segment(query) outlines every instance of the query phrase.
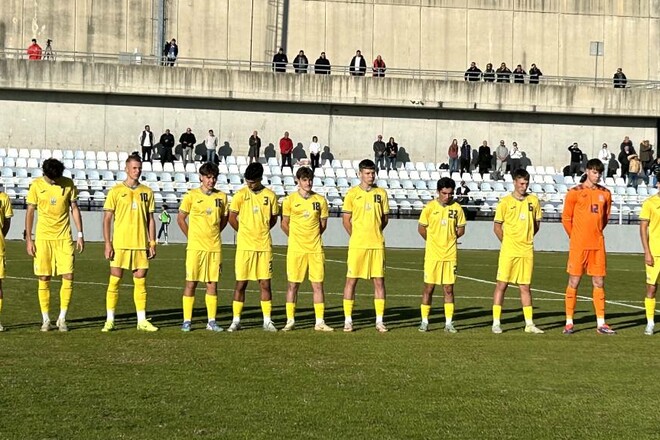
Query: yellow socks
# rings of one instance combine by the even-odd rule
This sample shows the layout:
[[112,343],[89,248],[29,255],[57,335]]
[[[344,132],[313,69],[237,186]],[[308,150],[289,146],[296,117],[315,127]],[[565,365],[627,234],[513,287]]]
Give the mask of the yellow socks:
[[192,319],[193,310],[195,298],[194,296],[183,296],[182,300],[183,308],[183,321],[191,321]]
[[114,321],[116,307],[118,302],[119,290],[119,286],[121,278],[111,275],[110,274],[108,286],[106,293],[106,299],[107,321]]
[[146,303],[147,299],[146,282],[146,278],[139,278],[133,277],[134,289],[133,294],[137,317],[138,323],[146,319]]
[[376,317],[376,322],[382,322],[385,309],[385,299],[374,299],[374,305]]
[[73,286],[73,280],[61,279],[60,298],[60,312],[59,319],[65,320],[67,311],[69,306],[72,294]]
[[444,303],[444,309],[446,324],[451,324],[453,321],[453,316],[455,307],[454,303]]
[[646,297],[644,302],[645,304],[647,323],[653,325],[654,323],[654,316],[655,312],[656,300],[655,298],[650,298]]
[[422,304],[420,307],[421,313],[421,318],[422,322],[428,323],[429,318],[431,309],[431,305],[426,305]]
[[40,306],[41,313],[44,321],[49,320],[49,314],[50,292],[50,281],[46,281],[38,280],[38,295]]
[[235,301],[232,302],[233,318],[233,322],[240,322],[240,319],[244,304],[243,302]]
[[350,300],[344,299],[343,302],[343,308],[346,322],[352,322],[352,313],[354,304],[354,300]]
[[0,298],[0,314],[2,310],[2,306],[3,300],[4,299]]
[[295,314],[296,304],[292,302],[287,302],[286,305],[286,315],[287,321],[293,321],[295,318]]
[[324,303],[316,303],[315,302],[314,307],[316,322],[318,324],[324,321]]
[[207,317],[208,321],[215,321],[217,312],[217,304],[218,302],[217,295],[213,295],[205,294],[205,301],[207,312]]
[[501,318],[502,306],[500,305],[494,305],[492,306],[493,324],[495,325],[499,325],[500,323]]
[[526,325],[533,325],[533,307],[531,306],[524,306],[523,309],[523,313]]
[[265,322],[270,321],[271,317],[272,307],[272,301],[268,300],[269,301],[262,301],[260,302],[263,316],[263,318]]

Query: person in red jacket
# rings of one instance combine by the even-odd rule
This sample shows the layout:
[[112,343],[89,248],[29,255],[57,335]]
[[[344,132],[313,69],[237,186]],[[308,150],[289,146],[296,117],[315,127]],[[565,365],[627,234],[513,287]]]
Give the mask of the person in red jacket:
[[32,39],[32,44],[28,47],[27,52],[29,61],[30,60],[41,60],[42,58],[42,48],[37,44],[37,40],[36,39]]
[[281,155],[281,171],[283,168],[287,163],[293,172],[292,156],[293,146],[293,142],[289,137],[289,133],[285,131],[284,137],[280,139],[279,143]]

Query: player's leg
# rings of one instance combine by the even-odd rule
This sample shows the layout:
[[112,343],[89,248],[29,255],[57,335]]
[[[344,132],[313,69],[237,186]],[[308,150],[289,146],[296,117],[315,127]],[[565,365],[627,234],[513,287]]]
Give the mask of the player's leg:
[[[501,319],[502,307],[506,290],[508,287],[508,282],[498,280],[496,283],[493,295],[492,318],[493,316],[492,332],[496,334],[502,334],[501,323]],[[498,269],[498,277],[499,277],[501,265]]]
[[73,285],[73,273],[62,274],[60,292],[59,291],[60,298],[60,312],[57,320],[56,325],[60,331],[64,332],[68,331],[68,326],[66,322],[66,317],[71,299],[72,295]]
[[324,319],[325,305],[324,285],[322,281],[318,282],[312,281],[311,284],[313,292],[313,300],[315,315],[315,325],[314,329],[317,331],[330,332],[335,330],[326,324]]
[[272,310],[272,297],[271,282],[270,278],[266,279],[259,279],[259,283],[260,289],[261,299],[260,303],[262,311],[263,317],[263,327],[264,331],[272,332],[276,332],[277,330],[271,318]]
[[577,301],[577,292],[581,279],[586,267],[586,252],[579,250],[569,250],[567,269],[569,276],[567,286],[565,293],[565,306],[566,324],[563,333],[566,334],[570,334],[574,333],[574,324],[573,320]]
[[54,267],[54,257],[52,253],[51,241],[43,240],[37,240],[35,244],[35,254],[33,262],[34,273],[38,279],[38,287],[37,291],[42,319],[41,331],[48,331],[55,328],[51,324],[49,315],[50,297],[50,282]]
[[453,317],[455,308],[454,295],[454,283],[450,284],[443,284],[444,302],[445,324],[445,332],[450,333],[458,333],[453,324]]
[[382,333],[389,331],[388,330],[383,321],[385,309],[386,291],[385,285],[385,281],[384,277],[374,277],[372,279],[374,287],[374,303],[376,318],[376,330]]
[[[428,283],[424,283],[420,308],[421,317],[421,321],[420,325],[418,329],[420,332],[424,332],[428,331],[429,320],[432,303],[432,298],[435,288],[435,284]],[[425,280],[427,278],[425,272]]]
[[251,251],[236,250],[235,259],[235,276],[236,282],[233,295],[232,308],[233,317],[232,322],[227,331],[231,332],[237,331],[241,329],[240,321],[245,299],[245,291],[248,284],[248,280],[256,280],[256,270],[255,265],[256,257],[256,253]]
[[525,327],[524,331],[527,333],[538,334],[543,334],[544,332],[536,327],[533,320],[533,307],[531,291],[529,284],[520,284],[519,286],[521,302],[525,321]]
[[[146,287],[146,278],[148,269],[144,268],[138,268],[133,270],[134,296],[134,302],[136,310],[137,320],[137,329],[143,331],[153,332],[159,329],[146,319],[147,292]],[[139,256],[144,253],[143,257],[146,262],[146,251],[134,251],[137,259],[143,259]]]
[[106,292],[106,310],[107,316],[106,321],[102,330],[104,332],[109,332],[115,330],[115,312],[118,301],[119,291],[119,287],[123,274],[123,269],[120,267],[114,267],[110,266],[110,273],[108,285]]
[[221,332],[224,330],[217,324],[216,320],[218,300],[217,291],[217,282],[208,282],[206,285],[205,304],[207,311],[207,317],[208,321],[207,323],[206,330],[216,332]]
[[233,317],[232,322],[228,329],[229,332],[232,332],[240,330],[241,326],[240,324],[241,316],[245,300],[245,292],[248,284],[248,280],[237,280],[235,285],[234,294],[233,292],[232,311]]
[[[654,331],[654,318],[656,302],[656,298],[657,284],[646,284],[645,308],[647,321],[647,323],[644,334],[648,335],[653,335]],[[1,288],[0,290],[0,298],[1,296]]]
[[286,296],[286,305],[285,303],[287,321],[283,330],[288,331],[293,330],[295,325],[295,312],[298,292],[300,284],[304,279],[308,266],[307,254],[293,252],[289,250],[287,253],[286,265],[287,263],[287,278],[288,282]]
[[164,244],[167,245],[169,244],[169,223],[165,223],[164,233],[165,239],[165,240]]
[[158,232],[157,236],[157,240],[161,240],[160,239],[165,229],[165,223],[161,223],[161,225]]
[[298,292],[300,283],[288,281],[286,296],[286,317],[287,319],[285,327],[281,330],[286,331],[294,330],[295,325],[295,312]]
[[72,239],[60,240],[53,242],[53,252],[56,270],[56,273],[61,274],[61,285],[59,294],[60,298],[60,312],[56,324],[60,331],[68,331],[68,327],[66,323],[66,317],[73,291],[74,254],[75,251]]
[[[4,269],[1,269],[0,270],[2,270],[2,277],[0,277],[0,314],[1,316],[3,302],[4,296],[2,281],[2,280],[4,277]],[[4,328],[0,322],[0,332],[4,331]],[[3,259],[4,261],[4,256]]]
[[612,335],[617,333],[609,327],[605,319],[605,299],[604,276],[592,276],[592,298],[597,320],[597,331],[599,334]]
[[352,314],[354,305],[355,295],[355,290],[357,285],[358,279],[356,278],[351,278],[347,277],[345,283],[343,294],[343,308],[345,320],[344,327],[344,332],[353,332],[353,327]]
[[181,328],[181,332],[187,332],[191,331],[192,323],[192,318],[194,306],[195,296],[195,290],[197,286],[198,282],[194,281],[186,280],[185,282],[183,294],[182,298],[183,316],[183,322]]

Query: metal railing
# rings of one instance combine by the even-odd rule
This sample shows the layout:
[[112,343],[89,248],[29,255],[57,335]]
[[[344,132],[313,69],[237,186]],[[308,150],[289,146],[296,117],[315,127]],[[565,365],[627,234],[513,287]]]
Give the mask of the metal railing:
[[[54,51],[50,59],[32,60],[36,62],[76,62],[159,66],[170,69],[166,57],[127,52],[117,53],[103,53],[72,51]],[[273,66],[272,62],[207,58],[178,57],[172,68],[181,67],[200,68],[263,72],[273,72]],[[385,77],[396,78],[453,81],[464,81],[464,71],[397,68],[388,67],[385,73]],[[613,88],[613,78],[578,77],[562,76],[540,76],[540,85],[582,85],[609,88]],[[27,49],[5,48],[0,50],[0,59],[28,59]],[[626,88],[641,88],[656,89],[660,88],[660,81],[639,80],[627,79]],[[332,65],[330,75],[336,75],[347,76],[351,75],[350,66],[346,65]],[[494,82],[493,84],[517,86],[511,73],[510,83],[502,83]],[[295,74],[292,63],[288,63],[286,67],[286,73]],[[314,74],[314,64],[310,64],[306,70],[307,74]],[[364,77],[372,77],[372,69],[367,67]],[[525,76],[525,83],[529,84],[529,76]]]

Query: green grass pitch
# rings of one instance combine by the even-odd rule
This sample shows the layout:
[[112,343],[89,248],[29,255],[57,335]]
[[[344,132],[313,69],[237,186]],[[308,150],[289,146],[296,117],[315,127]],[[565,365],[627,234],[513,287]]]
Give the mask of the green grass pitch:
[[[205,318],[203,291],[198,289],[193,333],[180,333],[184,246],[160,246],[148,278],[148,315],[162,330],[154,334],[137,333],[129,277],[123,279],[118,310],[118,331],[107,335],[100,332],[105,318],[105,292],[108,270],[100,244],[90,244],[76,262],[76,281],[69,319],[70,333],[41,333],[35,280],[22,242],[9,242],[7,252],[7,273],[2,321],[8,331],[0,335],[0,439],[226,439],[452,439],[585,438],[636,439],[660,437],[660,419],[655,405],[660,391],[657,369],[660,336],[642,336],[645,319],[643,308],[644,276],[641,255],[609,255],[606,286],[608,322],[619,332],[616,336],[596,335],[589,279],[580,287],[575,336],[562,336],[566,254],[537,253],[534,277],[535,319],[546,335],[525,335],[517,288],[509,288],[504,307],[502,336],[490,333],[492,292],[497,258],[496,252],[459,251],[459,280],[456,287],[457,335],[444,334],[440,289],[436,293],[429,334],[418,333],[423,253],[419,250],[388,250],[386,281],[388,293],[386,319],[391,331],[380,335],[373,328],[372,286],[360,281],[354,316],[357,332],[314,333],[310,286],[305,282],[298,303],[296,332],[263,333],[256,285],[250,284],[242,332],[213,334],[203,330]],[[346,249],[328,249],[326,271],[326,322],[340,330],[343,320],[341,297],[345,273]],[[279,328],[284,324],[285,248],[274,249],[274,320]],[[230,320],[230,296],[233,285],[233,247],[225,247],[218,322],[225,328]],[[51,317],[57,315],[59,282],[52,282]]]

